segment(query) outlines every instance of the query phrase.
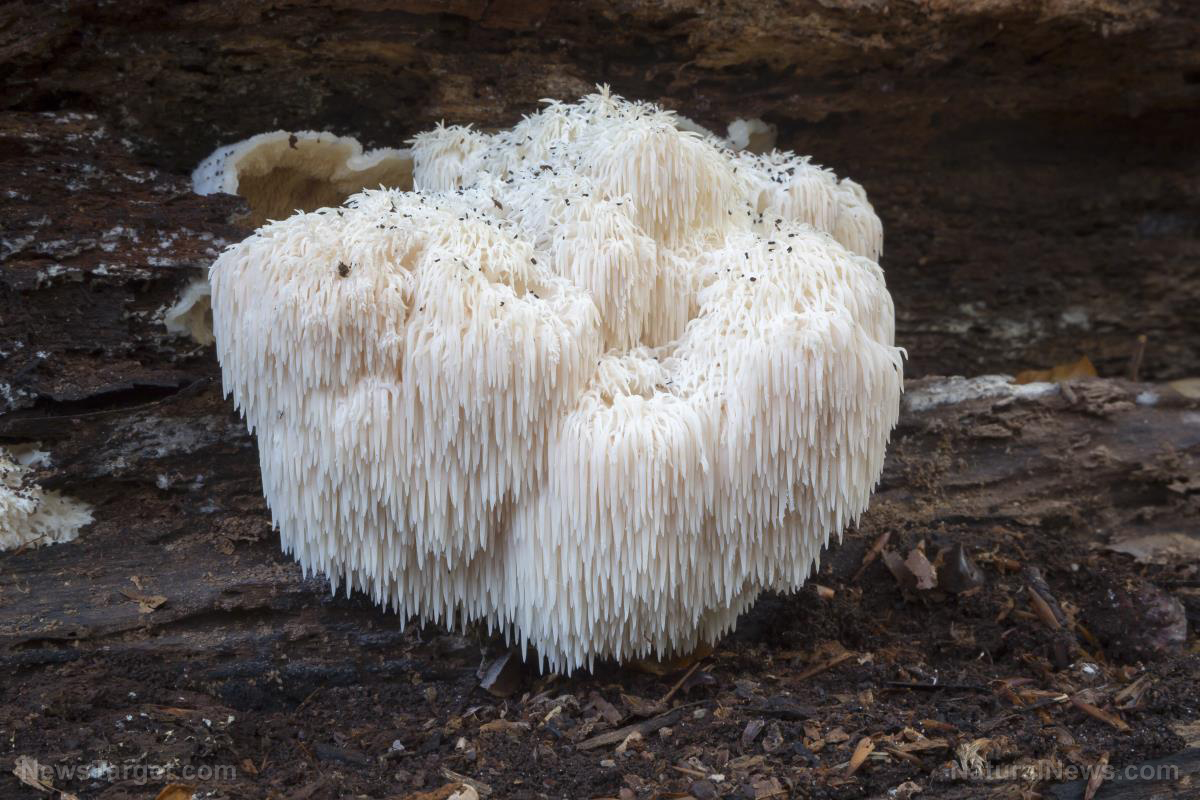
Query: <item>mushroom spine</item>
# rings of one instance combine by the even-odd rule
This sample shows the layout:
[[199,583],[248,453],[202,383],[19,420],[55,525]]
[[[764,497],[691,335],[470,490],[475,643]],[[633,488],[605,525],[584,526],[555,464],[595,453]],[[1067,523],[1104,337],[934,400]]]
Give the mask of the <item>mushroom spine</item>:
[[211,270],[213,327],[225,386],[257,436],[265,494],[286,550],[339,587],[360,590],[399,614],[452,625],[480,619],[536,651],[551,669],[570,670],[601,658],[675,654],[718,638],[763,590],[795,590],[809,577],[823,546],[866,508],[900,404],[903,353],[894,346],[894,313],[881,268],[882,228],[860,186],[789,152],[741,153],[709,133],[680,129],[673,114],[654,105],[623,100],[603,88],[573,104],[554,102],[499,134],[443,125],[412,140],[413,191],[380,188],[355,194],[343,204],[271,222],[221,255]]

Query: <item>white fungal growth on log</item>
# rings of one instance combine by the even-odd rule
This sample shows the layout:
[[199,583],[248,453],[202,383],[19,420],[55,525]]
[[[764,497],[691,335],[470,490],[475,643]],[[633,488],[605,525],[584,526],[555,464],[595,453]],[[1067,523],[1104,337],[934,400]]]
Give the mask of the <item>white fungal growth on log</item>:
[[256,136],[216,150],[192,172],[193,191],[202,195],[221,193],[239,195],[246,199],[251,209],[251,220],[256,224],[285,217],[298,210],[312,210],[323,206],[340,204],[346,197],[364,188],[384,185],[405,188],[411,186],[412,160],[406,150],[382,149],[365,151],[357,140],[324,132],[304,131],[294,133],[281,130]]
[[206,346],[214,343],[212,324],[210,286],[207,279],[197,278],[188,283],[175,303],[163,312],[163,323],[169,333],[180,336],[189,336],[198,344]]
[[45,452],[29,447],[0,448],[0,552],[20,548],[67,542],[76,538],[80,528],[94,520],[89,505],[54,491],[43,490],[33,479],[32,472],[35,467],[49,463]]
[[678,129],[672,114],[652,105],[625,101],[602,90],[574,104],[553,103],[509,130],[492,135],[460,127],[440,127],[413,140],[414,191],[366,190],[340,206],[273,221],[222,255],[211,270],[214,327],[225,386],[257,435],[265,492],[285,546],[303,565],[408,617],[454,625],[481,619],[535,650],[552,670],[573,669],[599,658],[678,654],[720,637],[763,590],[795,590],[809,577],[823,547],[866,508],[898,413],[903,353],[895,347],[893,307],[880,267],[881,227],[860,187],[789,153],[739,154],[713,137]]

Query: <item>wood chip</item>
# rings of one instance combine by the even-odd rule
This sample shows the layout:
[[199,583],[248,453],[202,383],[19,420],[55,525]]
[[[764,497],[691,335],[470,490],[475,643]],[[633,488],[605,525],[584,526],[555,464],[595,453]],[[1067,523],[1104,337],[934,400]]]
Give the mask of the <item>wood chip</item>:
[[1027,585],[1026,588],[1030,603],[1038,619],[1048,628],[1052,630],[1061,630],[1061,626],[1050,607],[1043,597],[1031,586]]
[[752,719],[746,725],[740,739],[741,745],[744,749],[750,747],[753,742],[765,727],[765,720],[761,719]]
[[864,556],[861,565],[851,578],[851,582],[857,582],[869,565],[877,559],[888,543],[891,535],[891,531],[887,531],[879,536]]
[[608,702],[604,697],[593,691],[591,698],[592,705],[601,715],[608,724],[615,727],[620,724],[623,716],[614,705]]
[[635,731],[645,736],[655,732],[664,727],[676,724],[683,716],[686,710],[707,704],[707,702],[698,702],[679,706],[664,714],[589,738],[578,744],[577,749],[584,751],[606,746],[618,744]]
[[480,680],[480,687],[493,696],[499,698],[505,698],[511,696],[520,686],[522,681],[523,665],[520,659],[514,651],[509,651],[491,662],[483,673]]
[[447,768],[442,768],[442,775],[449,780],[458,782],[473,789],[481,796],[488,796],[492,794],[493,790],[491,786],[482,782],[453,771]]
[[1129,732],[1131,729],[1129,725],[1117,715],[1085,701],[1078,696],[1073,696],[1070,701],[1073,706],[1079,710],[1100,721],[1105,723],[1122,732]]
[[921,549],[913,549],[908,555],[904,563],[915,581],[916,590],[927,591],[937,587],[938,583],[937,571]]
[[845,773],[845,778],[854,775],[875,749],[875,744],[871,738],[865,736],[858,742]]
[[1109,760],[1109,754],[1106,750],[1100,756],[1089,777],[1084,794],[1083,800],[1093,800],[1096,794],[1104,780],[1105,770]]

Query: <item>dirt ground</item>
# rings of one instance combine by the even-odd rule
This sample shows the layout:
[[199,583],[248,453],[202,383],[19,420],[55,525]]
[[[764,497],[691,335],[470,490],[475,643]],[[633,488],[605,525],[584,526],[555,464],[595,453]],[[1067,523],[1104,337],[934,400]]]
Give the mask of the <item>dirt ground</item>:
[[[929,380],[909,383],[905,411],[876,501],[859,526],[829,550],[816,581],[793,597],[764,597],[713,652],[677,665],[607,665],[568,677],[542,676],[482,633],[406,628],[359,597],[336,597],[280,553],[259,494],[251,441],[213,385],[156,401],[71,417],[73,436],[58,440],[59,478],[96,507],[97,522],[72,544],[4,554],[0,586],[0,759],[35,759],[58,789],[86,798],[150,797],[174,782],[212,798],[446,797],[464,786],[492,797],[969,797],[1083,796],[1052,788],[1107,760],[1116,769],[1167,758],[1165,791],[1195,779],[1200,731],[1197,542],[1197,404],[1162,387],[1087,380],[1026,397],[984,382]],[[0,796],[35,796],[5,769]],[[121,466],[129,447],[144,455]]]

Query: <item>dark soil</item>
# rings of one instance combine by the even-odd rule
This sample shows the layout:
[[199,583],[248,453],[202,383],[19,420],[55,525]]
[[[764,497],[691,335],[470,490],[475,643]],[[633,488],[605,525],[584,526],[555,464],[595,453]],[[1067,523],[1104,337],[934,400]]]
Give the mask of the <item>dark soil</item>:
[[[74,543],[0,556],[0,664],[7,674],[0,697],[1,759],[28,756],[64,771],[54,785],[83,797],[149,797],[171,781],[158,767],[214,797],[407,797],[470,779],[499,797],[803,796],[849,798],[922,791],[921,797],[1020,796],[1107,758],[1119,768],[1195,748],[1200,657],[1194,632],[1200,597],[1195,550],[1144,564],[1105,545],[1175,531],[1195,537],[1200,426],[1186,424],[1198,406],[1161,388],[1086,381],[1037,399],[977,397],[905,414],[877,499],[859,526],[830,551],[813,585],[793,597],[765,596],[713,652],[656,675],[661,665],[602,665],[589,675],[539,676],[533,668],[508,669],[489,691],[480,687],[480,669],[508,651],[479,634],[410,628],[358,597],[331,597],[323,579],[305,578],[280,552],[258,492],[253,443],[213,386],[138,406],[76,416],[53,450],[65,465],[46,477],[96,505],[97,521]],[[882,562],[921,547],[938,568],[939,587],[909,590]],[[955,544],[977,568],[983,583],[951,595]],[[1166,615],[1152,603],[1120,601],[1157,587],[1173,600]],[[974,753],[994,772],[990,782],[956,772]],[[1054,631],[1030,595],[1040,587],[1062,624]],[[875,750],[851,776],[847,764],[868,736]],[[620,734],[595,747],[595,737],[645,722],[641,738]],[[859,572],[864,556],[883,534],[889,537],[881,556]],[[3,775],[0,795],[23,796],[13,775]],[[909,405],[928,395],[928,383],[909,383]],[[140,442],[141,459],[119,467],[129,443]],[[1186,642],[1171,637],[1180,616],[1190,616]],[[155,610],[140,611],[136,597],[166,597]],[[1160,393],[1154,407],[1131,402],[1145,390]]]

